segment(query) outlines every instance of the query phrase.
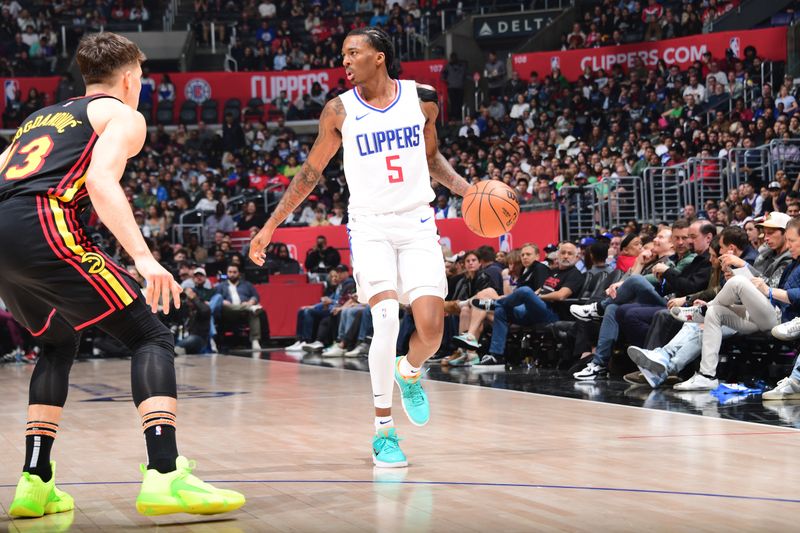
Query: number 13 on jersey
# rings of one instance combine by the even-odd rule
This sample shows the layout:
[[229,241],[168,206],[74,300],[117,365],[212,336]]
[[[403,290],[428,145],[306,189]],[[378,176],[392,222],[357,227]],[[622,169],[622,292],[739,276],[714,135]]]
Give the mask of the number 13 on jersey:
[[393,155],[391,156],[386,156],[386,162],[387,170],[395,174],[389,174],[388,179],[390,183],[399,183],[404,181],[403,176],[403,172],[402,167],[393,163],[397,162],[401,157],[398,155]]
[[[5,170],[5,179],[9,181],[14,180],[21,180],[39,171],[45,163],[45,159],[51,152],[54,144],[52,138],[48,135],[44,135],[31,141],[21,148],[15,145],[9,151],[5,162],[0,170],[0,176]],[[24,155],[25,158],[21,165],[13,165],[9,166],[10,161],[16,155]]]

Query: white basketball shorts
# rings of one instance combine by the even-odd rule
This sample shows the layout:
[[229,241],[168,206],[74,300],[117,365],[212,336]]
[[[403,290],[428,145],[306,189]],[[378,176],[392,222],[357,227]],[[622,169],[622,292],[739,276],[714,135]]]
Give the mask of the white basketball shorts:
[[397,291],[400,303],[408,304],[421,296],[430,295],[445,299],[447,292],[447,282],[441,248],[432,208],[426,205],[406,212],[375,215],[351,214],[347,225],[350,242],[353,275],[357,285],[359,301],[366,304],[373,295],[389,290]]

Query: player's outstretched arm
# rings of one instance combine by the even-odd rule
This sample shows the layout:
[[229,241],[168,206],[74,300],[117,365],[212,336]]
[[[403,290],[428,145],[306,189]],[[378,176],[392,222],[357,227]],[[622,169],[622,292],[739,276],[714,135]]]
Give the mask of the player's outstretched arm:
[[436,121],[439,111],[438,102],[435,91],[431,86],[417,84],[417,87],[422,111],[426,118],[424,133],[428,166],[431,177],[459,196],[464,196],[470,184],[455,171],[448,161],[439,151],[438,135],[436,129]]
[[[86,187],[93,206],[102,221],[134,260],[138,271],[147,282],[145,297],[153,312],[157,311],[160,296],[164,312],[168,314],[171,297],[177,309],[180,305],[180,287],[174,280],[171,274],[154,259],[136,223],[130,206],[119,182],[123,174],[128,159],[139,153],[146,137],[146,125],[143,115],[118,102],[108,99],[90,103],[90,119],[94,127],[101,130],[93,151],[92,158],[87,174]],[[105,124],[102,129],[97,126]]]
[[305,199],[316,187],[326,166],[339,149],[341,145],[341,127],[345,117],[345,110],[340,98],[336,97],[326,104],[321,114],[320,118],[318,135],[310,151],[307,159],[293,179],[274,211],[264,226],[253,239],[250,247],[249,256],[252,261],[260,266],[264,265],[265,257],[265,250],[271,239],[273,232]]

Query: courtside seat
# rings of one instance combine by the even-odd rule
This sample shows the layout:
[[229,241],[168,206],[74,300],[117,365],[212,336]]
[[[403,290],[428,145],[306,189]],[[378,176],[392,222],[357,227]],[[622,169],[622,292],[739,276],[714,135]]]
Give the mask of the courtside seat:
[[744,379],[758,379],[773,380],[780,379],[788,375],[792,370],[800,345],[797,341],[791,342],[782,341],[774,337],[768,331],[745,335],[739,334],[724,340],[720,349],[720,361],[717,374],[720,379],[729,382],[735,382]]

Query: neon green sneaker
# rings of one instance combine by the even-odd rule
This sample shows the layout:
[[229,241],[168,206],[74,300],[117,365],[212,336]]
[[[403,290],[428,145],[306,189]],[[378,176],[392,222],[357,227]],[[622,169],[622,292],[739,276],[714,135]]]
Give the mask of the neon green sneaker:
[[52,476],[48,482],[43,482],[38,475],[33,475],[27,472],[23,472],[16,488],[15,496],[8,512],[11,517],[41,517],[47,514],[59,513],[69,511],[74,508],[74,501],[72,497],[55,486],[56,463],[51,461]]
[[379,431],[374,437],[372,445],[373,451],[373,462],[375,466],[385,468],[394,468],[405,467],[408,465],[406,457],[399,446],[399,437],[397,436],[395,428],[388,428]]
[[395,380],[400,389],[402,400],[402,406],[407,416],[412,423],[417,426],[423,426],[428,423],[430,416],[429,405],[426,393],[424,391],[421,384],[421,374],[411,378],[407,378],[401,375],[399,371],[399,363],[403,356],[396,357],[394,370]]
[[235,491],[216,488],[191,474],[196,463],[180,455],[176,460],[176,471],[163,474],[154,469],[148,470],[144,464],[140,466],[144,477],[141,489],[136,501],[136,508],[140,514],[151,516],[178,513],[184,513],[208,515],[222,513],[239,509],[245,502],[245,496]]

